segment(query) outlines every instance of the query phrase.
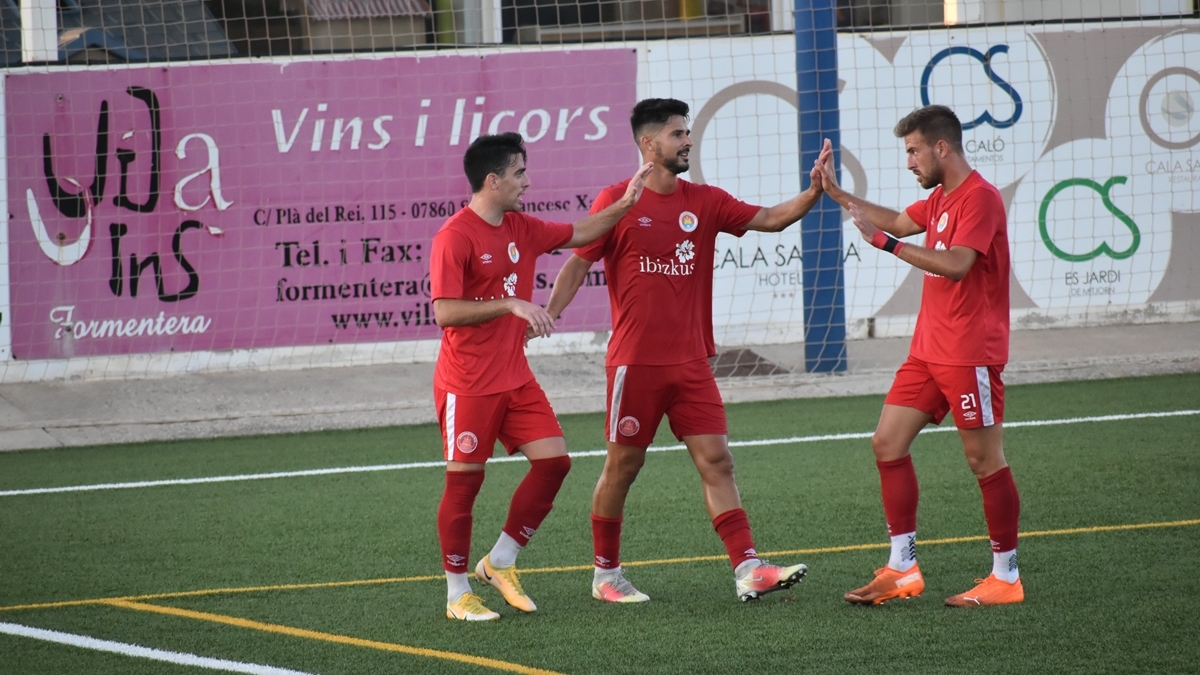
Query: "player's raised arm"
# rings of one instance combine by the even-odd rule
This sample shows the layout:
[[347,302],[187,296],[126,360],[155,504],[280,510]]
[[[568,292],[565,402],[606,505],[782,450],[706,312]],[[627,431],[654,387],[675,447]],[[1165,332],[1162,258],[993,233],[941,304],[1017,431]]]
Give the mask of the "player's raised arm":
[[819,178],[823,191],[843,207],[849,209],[851,204],[855,205],[862,211],[864,218],[877,228],[896,237],[906,237],[924,231],[905,213],[871,203],[855,196],[846,191],[838,184],[835,173],[832,152],[827,154],[822,152],[812,174],[815,183]]
[[597,239],[614,226],[619,219],[637,202],[641,195],[645,185],[646,179],[653,167],[653,163],[647,163],[640,168],[630,181],[625,193],[621,198],[605,209],[574,223],[575,232],[571,240],[564,244],[563,248],[573,248],[586,245]]

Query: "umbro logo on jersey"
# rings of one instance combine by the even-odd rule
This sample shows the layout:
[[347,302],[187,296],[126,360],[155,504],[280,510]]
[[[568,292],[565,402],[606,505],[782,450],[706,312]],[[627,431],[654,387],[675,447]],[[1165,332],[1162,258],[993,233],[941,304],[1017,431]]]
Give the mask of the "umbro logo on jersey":
[[648,217],[643,216],[638,219],[639,225],[643,227],[650,227],[652,223],[652,219]]
[[492,256],[489,252],[484,254],[479,257],[483,264],[491,264],[492,260]]

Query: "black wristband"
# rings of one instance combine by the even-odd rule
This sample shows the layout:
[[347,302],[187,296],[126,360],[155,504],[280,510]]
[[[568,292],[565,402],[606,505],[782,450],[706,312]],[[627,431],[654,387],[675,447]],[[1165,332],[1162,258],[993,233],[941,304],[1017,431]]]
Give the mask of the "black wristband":
[[892,237],[887,236],[886,240],[882,248],[883,251],[894,254],[896,248],[900,242],[896,239]]

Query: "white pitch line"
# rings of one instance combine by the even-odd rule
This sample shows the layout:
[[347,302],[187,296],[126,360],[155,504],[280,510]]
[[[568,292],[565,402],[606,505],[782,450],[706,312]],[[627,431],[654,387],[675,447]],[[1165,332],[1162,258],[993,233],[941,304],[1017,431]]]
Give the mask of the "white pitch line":
[[0,633],[57,643],[91,650],[115,653],[128,656],[229,672],[244,673],[255,675],[310,675],[304,672],[256,664],[204,657],[193,654],[168,651],[62,632],[35,628],[18,624],[0,622]]
[[[342,474],[444,467],[445,461],[432,461],[397,464],[362,466],[193,478],[24,489],[0,491],[0,497],[56,493],[186,485]],[[1049,426],[1199,415],[1200,409],[1175,411],[1125,414],[1014,422],[1004,422],[1005,428]],[[874,432],[859,432],[730,442],[730,448],[781,445],[814,442],[865,439],[870,438]],[[573,458],[605,456],[606,450],[592,450],[568,453]],[[682,444],[665,446],[651,446],[647,452],[661,452],[682,450],[687,447]],[[492,458],[489,463],[525,461],[521,455]],[[931,433],[956,431],[955,426],[926,428],[922,433]]]

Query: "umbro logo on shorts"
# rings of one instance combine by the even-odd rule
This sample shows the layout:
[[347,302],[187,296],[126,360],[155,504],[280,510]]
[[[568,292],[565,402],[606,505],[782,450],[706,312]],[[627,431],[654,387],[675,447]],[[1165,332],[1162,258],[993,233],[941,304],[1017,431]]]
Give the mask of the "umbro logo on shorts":
[[461,452],[465,454],[469,454],[476,450],[478,446],[478,437],[473,433],[468,431],[464,431],[457,436],[456,441],[456,448]]

